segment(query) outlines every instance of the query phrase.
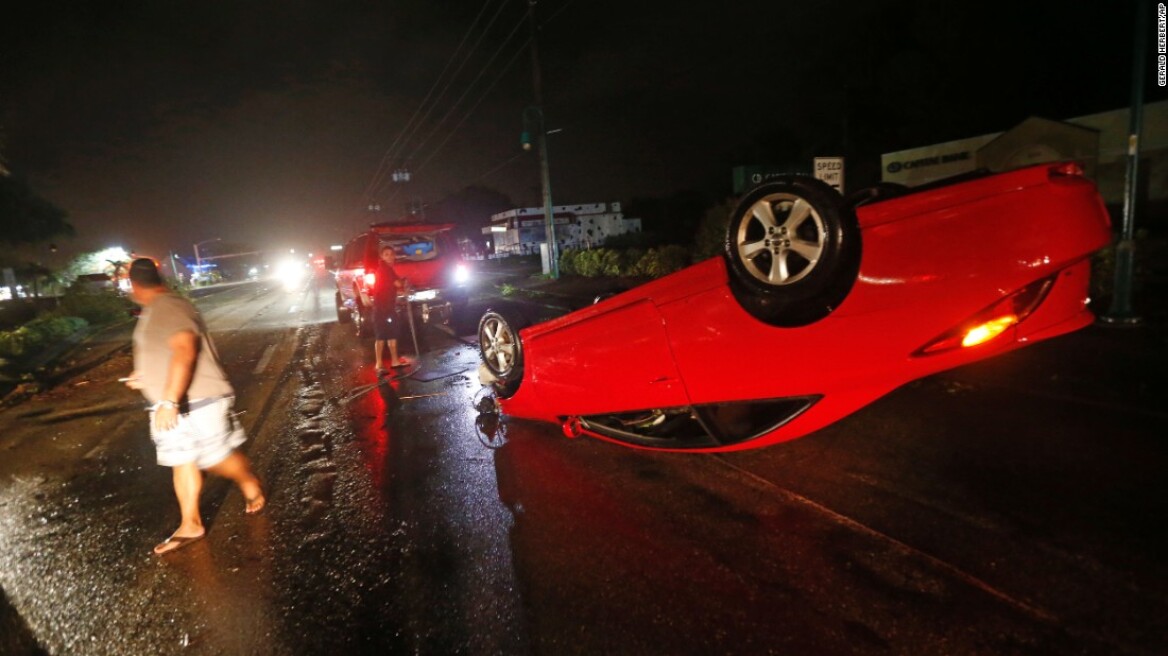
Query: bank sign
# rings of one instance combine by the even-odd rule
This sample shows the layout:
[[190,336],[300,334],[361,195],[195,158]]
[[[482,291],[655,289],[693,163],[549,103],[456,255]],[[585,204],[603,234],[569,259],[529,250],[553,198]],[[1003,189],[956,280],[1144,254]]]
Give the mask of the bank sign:
[[737,166],[732,169],[732,189],[735,194],[740,194],[759,185],[779,177],[797,174],[805,175],[806,171],[794,170],[789,167],[771,166]]
[[[735,194],[741,194],[755,187],[778,178],[793,175],[808,175],[806,168],[799,168],[787,166],[739,166],[732,169],[732,189]],[[813,163],[811,174],[818,179],[826,182],[843,194],[844,157],[815,157]]]
[[997,137],[999,133],[890,153],[882,155],[882,181],[903,184],[911,187],[974,170],[977,166],[977,153],[980,148]]

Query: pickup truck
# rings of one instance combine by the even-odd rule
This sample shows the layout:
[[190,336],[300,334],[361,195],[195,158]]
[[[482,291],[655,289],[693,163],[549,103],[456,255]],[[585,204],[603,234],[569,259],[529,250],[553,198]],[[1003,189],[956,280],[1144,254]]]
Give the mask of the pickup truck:
[[370,336],[371,291],[374,287],[381,245],[393,246],[396,254],[395,272],[406,282],[406,291],[399,295],[398,301],[420,316],[422,322],[436,321],[447,324],[455,311],[466,306],[471,280],[471,269],[463,259],[455,238],[452,224],[400,223],[376,223],[344,245],[335,276],[337,290],[335,300],[338,322],[355,324],[358,336]]

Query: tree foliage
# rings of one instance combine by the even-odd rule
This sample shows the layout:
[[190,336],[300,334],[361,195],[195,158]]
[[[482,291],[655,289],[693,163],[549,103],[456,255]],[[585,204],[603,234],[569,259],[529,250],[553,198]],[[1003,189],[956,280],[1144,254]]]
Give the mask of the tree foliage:
[[736,198],[727,198],[720,203],[708,209],[700,221],[695,239],[694,260],[699,261],[721,254],[724,248],[728,223],[737,203]]
[[67,222],[67,213],[34,193],[26,182],[14,176],[0,176],[0,243],[10,245],[29,244],[64,235],[72,235],[74,231],[73,226]]
[[692,190],[677,192],[665,198],[633,198],[624,208],[624,216],[641,218],[643,231],[655,236],[660,243],[685,244],[691,243],[699,222],[707,207],[711,204],[706,193]]

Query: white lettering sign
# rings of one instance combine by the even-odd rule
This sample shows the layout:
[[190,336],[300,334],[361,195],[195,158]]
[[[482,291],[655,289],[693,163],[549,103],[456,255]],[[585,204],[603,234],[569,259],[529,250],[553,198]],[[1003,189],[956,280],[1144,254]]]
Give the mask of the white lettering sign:
[[844,193],[844,157],[815,157],[813,163],[814,177],[828,184],[842,194]]

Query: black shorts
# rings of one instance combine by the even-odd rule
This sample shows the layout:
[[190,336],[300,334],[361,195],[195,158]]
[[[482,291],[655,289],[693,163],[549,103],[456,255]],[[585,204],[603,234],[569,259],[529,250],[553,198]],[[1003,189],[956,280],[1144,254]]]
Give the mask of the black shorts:
[[375,340],[397,340],[400,336],[400,321],[399,314],[394,310],[389,310],[379,309],[375,307],[372,312],[373,330]]

